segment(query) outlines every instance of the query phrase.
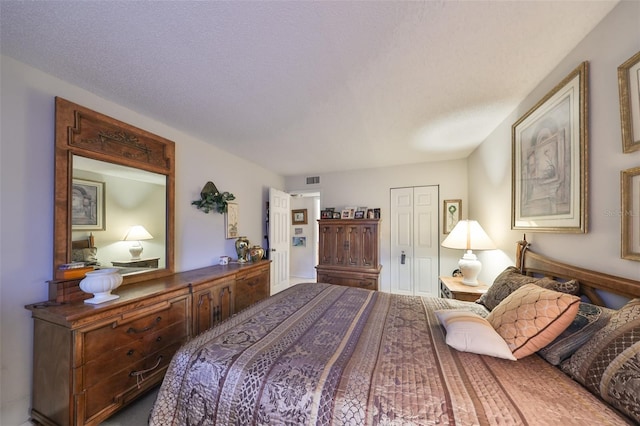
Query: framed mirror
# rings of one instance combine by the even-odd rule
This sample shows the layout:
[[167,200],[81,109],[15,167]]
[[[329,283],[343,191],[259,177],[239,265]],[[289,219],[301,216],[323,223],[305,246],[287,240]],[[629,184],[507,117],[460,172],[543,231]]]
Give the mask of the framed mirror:
[[124,278],[123,284],[131,283],[172,274],[174,270],[174,230],[175,144],[171,141],[60,98],[56,98],[55,194],[54,223],[54,278],[60,265],[76,261],[102,268],[118,267]]

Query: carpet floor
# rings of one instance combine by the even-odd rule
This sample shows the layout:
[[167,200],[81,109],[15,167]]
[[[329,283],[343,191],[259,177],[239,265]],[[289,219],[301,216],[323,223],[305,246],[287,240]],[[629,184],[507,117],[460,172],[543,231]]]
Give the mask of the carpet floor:
[[144,426],[148,424],[148,418],[156,398],[159,388],[157,387],[117,413],[102,423],[101,426]]

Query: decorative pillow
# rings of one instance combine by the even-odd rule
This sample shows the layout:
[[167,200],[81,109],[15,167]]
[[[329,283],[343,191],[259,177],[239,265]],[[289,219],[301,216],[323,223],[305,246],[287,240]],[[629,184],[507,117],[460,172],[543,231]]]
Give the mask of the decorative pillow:
[[579,292],[579,283],[574,280],[563,282],[556,281],[546,277],[540,278],[532,277],[521,274],[516,267],[512,266],[506,268],[503,272],[496,277],[493,283],[489,288],[476,302],[485,306],[487,309],[492,310],[503,300],[510,294],[524,285],[532,283],[542,287],[564,293],[577,295]]
[[561,364],[561,369],[583,385],[593,393],[599,396],[640,423],[640,297],[630,301],[619,310],[613,313],[607,325],[595,333],[593,337],[569,358]]
[[584,302],[580,302],[577,315],[567,329],[566,329],[552,342],[537,352],[550,363],[554,365],[558,365],[563,361],[568,358],[578,349],[584,344],[599,330],[607,324],[614,310]]
[[72,249],[72,262],[84,262],[88,265],[93,265],[97,264],[97,247],[89,247],[91,248]]
[[492,310],[486,318],[498,333],[506,342],[515,357],[519,359],[527,356],[537,351],[551,342],[557,337],[571,324],[577,313],[580,301],[579,297],[543,288],[533,284],[526,284],[507,296],[497,307]]
[[511,351],[504,340],[493,328],[486,319],[475,313],[465,310],[441,310],[435,311],[435,314],[446,330],[446,343],[450,346],[460,351],[486,355],[512,360],[516,360]]

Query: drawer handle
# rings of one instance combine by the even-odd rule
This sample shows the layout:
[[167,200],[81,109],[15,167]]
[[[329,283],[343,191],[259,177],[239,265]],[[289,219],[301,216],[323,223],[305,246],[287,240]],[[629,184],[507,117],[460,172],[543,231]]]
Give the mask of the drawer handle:
[[136,383],[138,388],[140,388],[145,379],[143,375],[154,370],[159,367],[163,358],[163,355],[159,355],[157,359],[156,364],[152,367],[147,369],[136,371],[134,371],[130,372],[129,376],[132,377],[136,377]]
[[152,329],[158,324],[159,324],[163,317],[159,316],[158,316],[151,325],[142,329],[136,329],[132,327],[127,330],[127,334],[134,334],[146,332]]

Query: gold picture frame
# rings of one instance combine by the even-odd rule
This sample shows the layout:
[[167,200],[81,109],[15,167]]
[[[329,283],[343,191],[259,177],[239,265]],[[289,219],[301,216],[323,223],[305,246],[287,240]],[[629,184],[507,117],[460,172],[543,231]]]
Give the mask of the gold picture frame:
[[462,216],[462,199],[453,199],[451,200],[443,200],[443,234],[449,234],[453,229],[457,223],[461,220]]
[[640,150],[640,51],[618,67],[618,79],[620,104],[621,126],[623,152],[628,153]]
[[292,224],[295,225],[300,225],[307,224],[307,209],[295,209],[297,210],[292,210]]
[[512,126],[512,229],[538,232],[587,233],[587,192],[588,98],[588,62],[584,61],[576,68]]
[[621,209],[620,213],[621,219],[621,257],[625,259],[640,261],[640,167],[637,167],[621,171]]

